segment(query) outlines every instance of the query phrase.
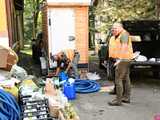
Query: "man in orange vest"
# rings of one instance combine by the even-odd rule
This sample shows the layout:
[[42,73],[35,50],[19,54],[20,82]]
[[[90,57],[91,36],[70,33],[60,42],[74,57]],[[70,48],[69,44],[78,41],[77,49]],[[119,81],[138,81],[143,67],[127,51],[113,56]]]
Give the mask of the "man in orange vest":
[[65,73],[68,73],[70,69],[71,67],[73,72],[72,78],[73,77],[77,78],[79,77],[78,68],[77,68],[79,60],[80,60],[80,55],[78,51],[77,50],[69,49],[65,49],[67,50],[63,50],[55,55],[53,57],[54,60],[57,61],[56,75],[58,75],[61,70],[65,71]]
[[124,29],[121,23],[114,23],[112,27],[112,32],[113,36],[110,38],[109,45],[109,58],[114,59],[115,61],[114,65],[115,67],[115,76],[116,98],[110,102],[109,101],[109,105],[115,106],[119,106],[124,102],[130,103],[130,94],[131,90],[130,77],[129,78],[130,72],[130,60],[133,59],[133,52],[132,45],[129,33]]

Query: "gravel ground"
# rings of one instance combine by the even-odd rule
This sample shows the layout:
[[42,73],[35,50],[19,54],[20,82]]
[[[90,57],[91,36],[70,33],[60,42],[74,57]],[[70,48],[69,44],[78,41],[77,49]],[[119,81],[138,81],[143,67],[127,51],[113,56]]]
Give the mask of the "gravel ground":
[[41,76],[40,69],[40,64],[35,63],[32,58],[32,56],[24,53],[19,53],[18,57],[19,55],[19,60],[18,65],[22,67],[26,70],[29,75],[33,75],[37,77],[40,77]]

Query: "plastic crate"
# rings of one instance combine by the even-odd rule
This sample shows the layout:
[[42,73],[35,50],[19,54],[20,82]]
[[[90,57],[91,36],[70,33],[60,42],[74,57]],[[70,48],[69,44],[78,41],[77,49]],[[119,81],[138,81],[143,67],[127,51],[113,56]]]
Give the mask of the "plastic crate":
[[27,119],[36,120],[56,120],[56,119],[50,116],[49,110],[48,99],[45,99],[35,100],[31,98],[33,97],[29,96],[21,96],[20,94],[20,99],[21,115],[21,120],[29,120]]

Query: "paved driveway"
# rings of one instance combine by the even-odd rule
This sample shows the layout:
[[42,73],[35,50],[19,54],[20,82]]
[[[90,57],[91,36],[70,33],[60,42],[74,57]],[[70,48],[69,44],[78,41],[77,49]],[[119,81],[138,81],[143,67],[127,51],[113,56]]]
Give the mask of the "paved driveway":
[[79,94],[78,93],[77,98],[74,102],[73,100],[76,109],[81,119],[82,120],[153,120],[153,116],[158,113],[160,113],[160,86],[156,85],[144,84],[140,82],[141,83],[137,83],[132,86],[132,92],[131,103],[129,104],[123,104],[123,106],[110,106],[106,103],[115,97],[112,95],[110,95],[106,92],[100,92],[89,94]]
[[[137,74],[133,75],[132,76],[132,88],[131,103],[129,104],[123,104],[123,106],[117,106],[119,107],[113,106],[109,106],[107,102],[111,100],[116,96],[110,95],[106,92],[100,92],[88,94],[79,94],[77,95],[77,99],[73,101],[75,108],[81,119],[82,120],[155,120],[153,119],[156,114],[160,113],[160,79],[153,79],[152,77],[148,76],[144,76],[139,73],[136,77]],[[91,72],[95,72],[99,73],[102,78],[103,79],[98,82],[103,86],[111,85],[113,83],[110,81],[106,80],[105,71],[106,70],[100,70],[98,67],[98,61],[92,61],[89,66]]]

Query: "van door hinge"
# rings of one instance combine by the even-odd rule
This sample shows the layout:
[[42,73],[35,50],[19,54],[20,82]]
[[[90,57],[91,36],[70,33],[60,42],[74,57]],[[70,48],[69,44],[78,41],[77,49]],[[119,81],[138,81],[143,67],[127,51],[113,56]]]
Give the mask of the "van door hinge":
[[51,26],[51,18],[49,18],[49,26]]

